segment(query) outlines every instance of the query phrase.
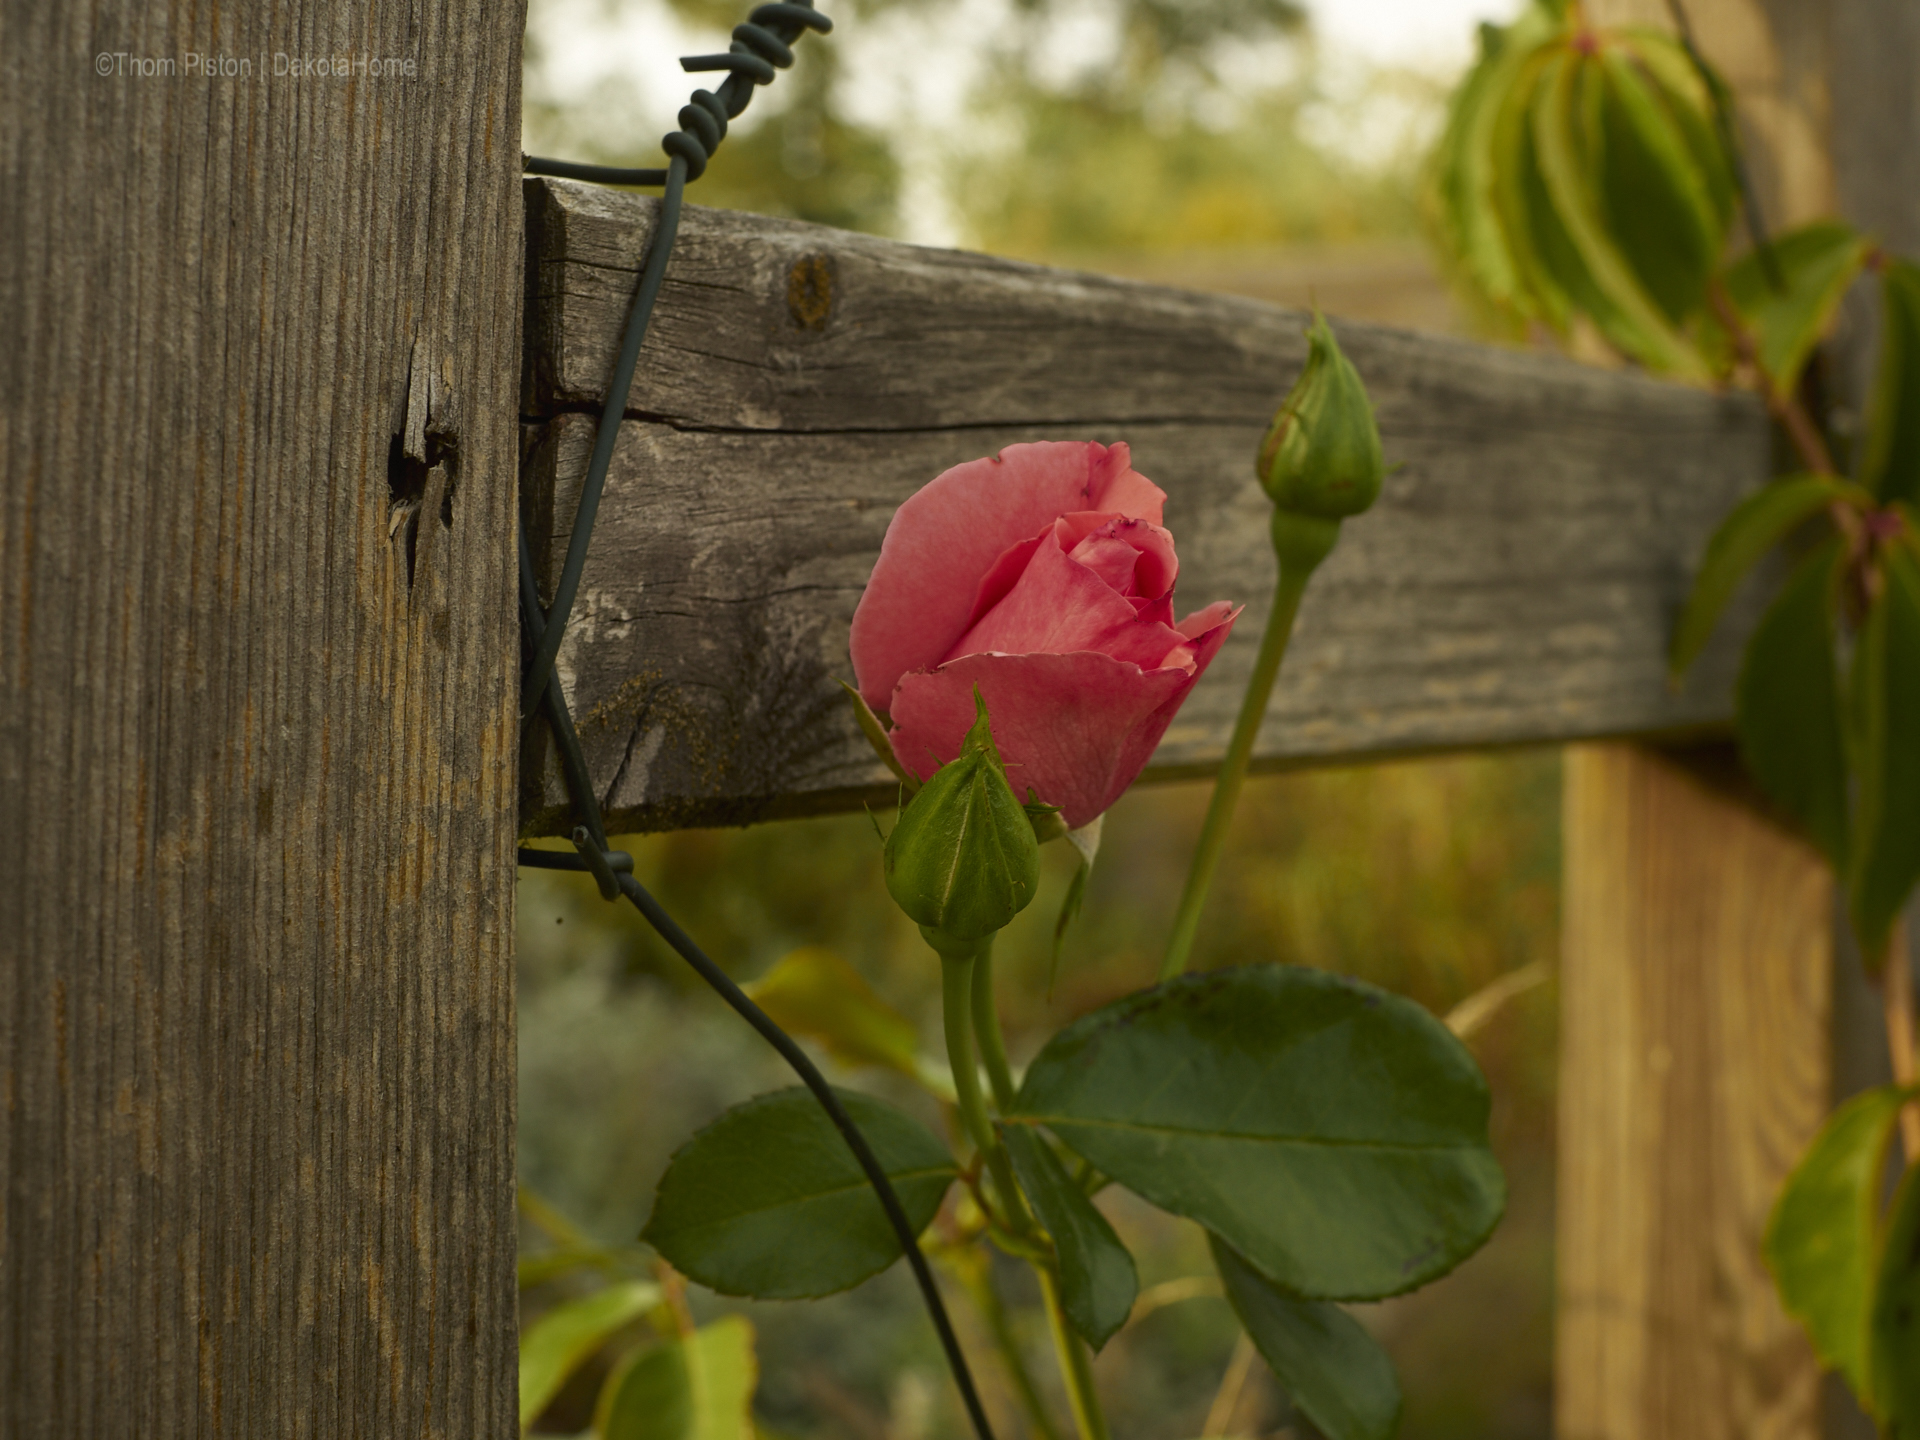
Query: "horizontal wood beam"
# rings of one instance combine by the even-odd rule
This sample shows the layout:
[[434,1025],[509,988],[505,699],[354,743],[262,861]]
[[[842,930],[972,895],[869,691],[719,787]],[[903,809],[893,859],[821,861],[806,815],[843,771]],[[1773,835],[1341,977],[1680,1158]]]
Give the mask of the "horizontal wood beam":
[[[886,789],[834,679],[850,676],[846,630],[894,507],[943,468],[1019,441],[1059,437],[1131,442],[1136,466],[1170,493],[1166,518],[1180,545],[1182,609],[1220,598],[1248,602],[1248,615],[1163,742],[1149,775],[1202,773],[1222,752],[1273,584],[1266,506],[1250,465],[1262,429],[1304,360],[1303,315],[1274,306],[920,247],[764,217],[689,207],[632,395],[560,669],[611,824],[634,830],[749,821],[844,806]],[[1351,324],[1340,335],[1375,396],[1392,474],[1377,509],[1355,522],[1311,592],[1257,752],[1265,766],[1453,748],[1686,732],[1725,723],[1744,613],[1675,693],[1662,673],[1664,640],[1711,526],[1769,467],[1768,425],[1750,396],[1712,394],[1527,352]],[[529,267],[523,501],[544,586],[557,573],[604,386],[658,202],[567,181],[527,181]],[[531,833],[565,825],[565,790],[538,733],[523,760],[522,824]]]

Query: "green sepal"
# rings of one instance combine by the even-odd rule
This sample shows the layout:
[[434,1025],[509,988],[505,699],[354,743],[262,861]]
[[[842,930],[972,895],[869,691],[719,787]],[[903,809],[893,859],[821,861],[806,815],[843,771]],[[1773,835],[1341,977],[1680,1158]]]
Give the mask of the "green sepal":
[[[683,1274],[722,1294],[768,1299],[810,1298],[846,1290],[884,1269],[902,1254],[900,1242],[845,1140],[806,1089],[795,1087],[757,1097],[726,1112],[675,1152],[661,1181],[642,1237]],[[835,1088],[841,1104],[867,1137],[916,1234],[930,1222],[957,1171],[947,1147],[919,1121],[868,1095]]]
[[1770,483],[1743,499],[1721,523],[1708,543],[1684,611],[1674,633],[1669,655],[1669,672],[1677,678],[1697,658],[1738,586],[1759,559],[1806,520],[1836,500],[1860,497],[1859,489],[1827,476],[1803,475]]
[[1040,1222],[1052,1238],[1059,1269],[1061,1303],[1070,1323],[1096,1352],[1126,1323],[1138,1293],[1137,1272],[1132,1258],[1106,1218],[1066,1171],[1056,1154],[1031,1127],[1015,1124],[998,1127],[1018,1182]]
[[1743,760],[1762,791],[1806,833],[1839,873],[1845,874],[1849,853],[1848,760],[1835,651],[1835,631],[1839,584],[1846,558],[1845,542],[1836,536],[1820,544],[1797,565],[1751,636],[1736,684],[1736,726]]
[[1420,1005],[1360,982],[1296,967],[1262,965],[1183,976],[1094,1011],[1053,1036],[1028,1068],[1012,1113],[1042,1124],[1102,1172],[1163,1209],[1206,1225],[1287,1290],[1308,1299],[1373,1299],[1414,1289],[1449,1270],[1485,1242],[1504,1208],[1504,1178],[1487,1144],[1488,1092],[1466,1048]]
[[987,707],[975,688],[977,718],[954,761],[940,767],[905,807],[884,848],[884,870],[888,890],[901,909],[929,935],[929,943],[942,954],[971,946],[1000,930],[1031,901],[1039,880],[1039,852],[1032,822],[1011,788],[992,737]]
[[844,681],[837,681],[854,707],[859,728],[876,755],[896,778],[909,798],[916,793],[923,782],[900,762],[891,744],[889,733],[859,691]]
[[1755,333],[1758,362],[1776,396],[1794,392],[1803,367],[1869,255],[1872,246],[1850,226],[1838,221],[1819,221],[1774,238],[1768,246],[1774,272],[1783,283],[1777,289],[1758,253],[1750,253],[1727,270],[1724,281],[1730,299]]
[[1881,273],[1882,327],[1873,402],[1870,410],[1860,473],[1862,481],[1882,502],[1920,502],[1920,268],[1904,260],[1891,260]]
[[1332,1302],[1299,1299],[1276,1286],[1215,1235],[1209,1234],[1212,1256],[1229,1301],[1247,1333],[1292,1401],[1326,1440],[1389,1440],[1397,1427],[1402,1401],[1397,1376],[1389,1357],[1358,1322]]
[[601,1289],[559,1304],[541,1314],[522,1334],[519,1349],[519,1423],[522,1434],[553,1400],[571,1376],[617,1334],[662,1302],[661,1288],[652,1282],[632,1281]]
[[1853,926],[1868,968],[1876,973],[1885,962],[1892,928],[1920,876],[1920,567],[1908,546],[1896,544],[1882,549],[1881,586],[1854,641],[1853,676],[1857,802],[1853,835],[1853,865],[1848,887]]
[[752,1326],[744,1316],[723,1316],[689,1334],[640,1351],[610,1377],[602,1392],[592,1433],[598,1440],[746,1440],[754,1434],[751,1406],[759,1375]]
[[1386,467],[1373,407],[1358,372],[1342,352],[1331,327],[1317,310],[1307,334],[1309,356],[1301,373],[1269,425],[1257,457],[1256,472],[1277,511],[1333,522],[1367,511],[1378,497]]

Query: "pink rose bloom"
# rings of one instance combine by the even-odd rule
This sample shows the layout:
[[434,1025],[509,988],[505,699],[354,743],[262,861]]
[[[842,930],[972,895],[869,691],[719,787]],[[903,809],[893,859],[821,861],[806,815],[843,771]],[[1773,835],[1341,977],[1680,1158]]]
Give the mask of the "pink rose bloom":
[[975,714],[972,694],[978,685],[1016,793],[1057,806],[1070,828],[1084,826],[1110,808],[1143,768],[1180,706],[1226,639],[1240,609],[1217,601],[1176,624],[1171,603],[1178,565],[1172,536],[1160,524],[1165,493],[1130,467],[1129,447],[1081,442],[1024,443],[945,471],[896,511],[852,626],[850,647],[860,692],[873,709],[892,718],[891,742],[901,763],[923,779],[956,755]]

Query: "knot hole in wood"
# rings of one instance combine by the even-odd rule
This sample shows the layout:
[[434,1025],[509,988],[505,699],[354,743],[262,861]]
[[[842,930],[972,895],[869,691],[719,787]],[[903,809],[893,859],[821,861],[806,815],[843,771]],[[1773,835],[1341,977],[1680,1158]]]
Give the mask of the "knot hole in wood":
[[442,529],[451,530],[459,441],[448,386],[410,362],[408,392],[399,426],[389,442],[388,462],[390,498],[389,540],[403,534],[409,587],[413,586],[419,550],[421,512],[438,513]]
[[794,263],[788,276],[787,301],[790,314],[800,328],[815,331],[825,330],[832,311],[834,273],[832,257],[824,253],[814,253],[803,256]]

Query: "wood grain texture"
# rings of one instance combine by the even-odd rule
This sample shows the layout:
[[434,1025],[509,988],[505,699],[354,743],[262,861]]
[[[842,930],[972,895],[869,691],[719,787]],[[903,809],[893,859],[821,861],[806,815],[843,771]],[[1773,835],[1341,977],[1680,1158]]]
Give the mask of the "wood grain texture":
[[1802,1331],[1782,1312],[1760,1255],[1760,1238],[1781,1182],[1824,1120],[1829,1105],[1827,1031],[1832,880],[1815,853],[1756,813],[1729,750],[1673,755],[1634,745],[1573,746],[1566,757],[1557,1279],[1556,1432],[1560,1440],[1812,1440],[1819,1435],[1819,1372]]
[[[1129,440],[1137,466],[1169,491],[1168,522],[1180,542],[1182,608],[1224,598],[1250,602],[1236,634],[1166,736],[1150,775],[1203,771],[1222,752],[1271,593],[1273,563],[1251,460],[1263,427],[1304,360],[1303,315],[1254,301],[1197,294],[690,207],[641,364],[560,669],[611,824],[624,829],[739,822],[858,802],[884,783],[833,681],[850,675],[846,630],[894,507],[943,468],[1027,439]],[[1756,404],[1503,349],[1346,324],[1342,341],[1371,386],[1395,474],[1315,582],[1257,753],[1267,765],[1386,753],[1689,729],[1725,721],[1742,616],[1676,694],[1663,678],[1664,639],[1711,525],[1767,471],[1767,428]],[[557,572],[598,405],[656,202],[562,182],[530,181],[525,502],[543,584]],[[564,788],[537,737],[523,761],[522,825],[539,832],[566,825]]]
[[[516,1432],[512,1018],[513,546],[522,223],[517,183],[520,7],[463,0],[182,7],[6,2],[0,27],[0,626],[0,1432],[11,1439],[508,1437]],[[275,55],[345,58],[343,77],[272,75]],[[204,56],[245,59],[248,74],[209,77]],[[386,58],[412,63],[413,76],[370,73]]]

